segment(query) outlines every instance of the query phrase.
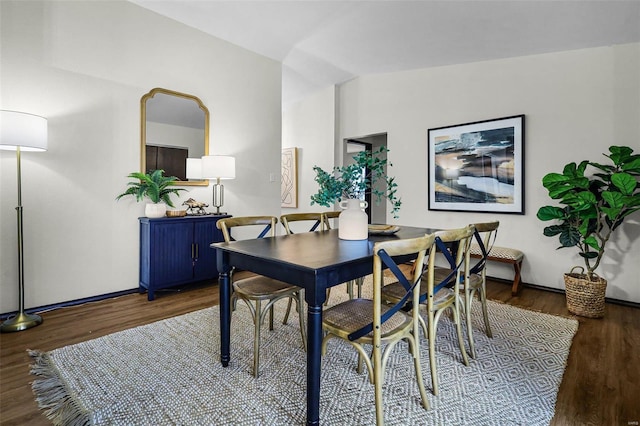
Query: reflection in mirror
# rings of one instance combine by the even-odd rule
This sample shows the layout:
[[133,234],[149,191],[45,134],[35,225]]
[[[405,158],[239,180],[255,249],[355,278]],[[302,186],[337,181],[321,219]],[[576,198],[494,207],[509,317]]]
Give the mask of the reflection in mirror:
[[164,169],[166,176],[175,176],[179,179],[178,185],[208,185],[208,180],[194,179],[186,179],[186,158],[199,158],[208,154],[209,126],[209,112],[200,99],[194,96],[161,88],[155,88],[141,98],[141,170],[145,172],[158,169]]

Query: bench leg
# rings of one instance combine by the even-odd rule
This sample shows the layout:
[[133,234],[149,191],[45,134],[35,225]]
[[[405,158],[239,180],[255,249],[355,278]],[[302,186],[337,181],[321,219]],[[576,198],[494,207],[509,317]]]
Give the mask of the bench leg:
[[522,261],[514,263],[514,265],[515,275],[512,287],[512,296],[516,296],[518,292],[518,288],[521,280],[521,267]]

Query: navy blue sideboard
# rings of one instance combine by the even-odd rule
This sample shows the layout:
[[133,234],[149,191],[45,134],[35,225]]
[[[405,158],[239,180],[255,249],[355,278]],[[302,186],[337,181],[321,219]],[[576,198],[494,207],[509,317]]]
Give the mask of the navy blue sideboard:
[[153,300],[155,290],[201,281],[217,279],[218,275],[216,260],[216,251],[209,247],[211,243],[224,241],[222,233],[216,226],[217,220],[231,216],[213,215],[203,216],[168,217],[153,219],[145,217],[139,218],[140,226],[140,272],[139,289],[141,293],[147,291],[149,301]]

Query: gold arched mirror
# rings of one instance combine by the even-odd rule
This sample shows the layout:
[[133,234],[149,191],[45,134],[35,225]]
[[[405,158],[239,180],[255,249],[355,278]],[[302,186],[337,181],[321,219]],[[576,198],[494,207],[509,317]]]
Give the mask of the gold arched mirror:
[[159,169],[164,169],[166,176],[177,176],[179,185],[208,185],[209,181],[200,179],[187,179],[186,158],[199,158],[209,154],[209,111],[199,98],[191,95],[160,88],[155,88],[141,98],[141,172]]

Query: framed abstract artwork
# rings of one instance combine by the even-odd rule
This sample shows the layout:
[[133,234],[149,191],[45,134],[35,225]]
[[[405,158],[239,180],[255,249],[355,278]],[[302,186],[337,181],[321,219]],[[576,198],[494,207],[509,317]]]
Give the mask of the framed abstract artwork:
[[428,210],[505,213],[524,214],[524,115],[514,116],[429,129],[428,134]]
[[290,148],[285,148],[282,150],[281,173],[281,207],[286,208],[297,208],[298,204],[297,197],[298,199],[297,164],[297,148],[294,147]]

